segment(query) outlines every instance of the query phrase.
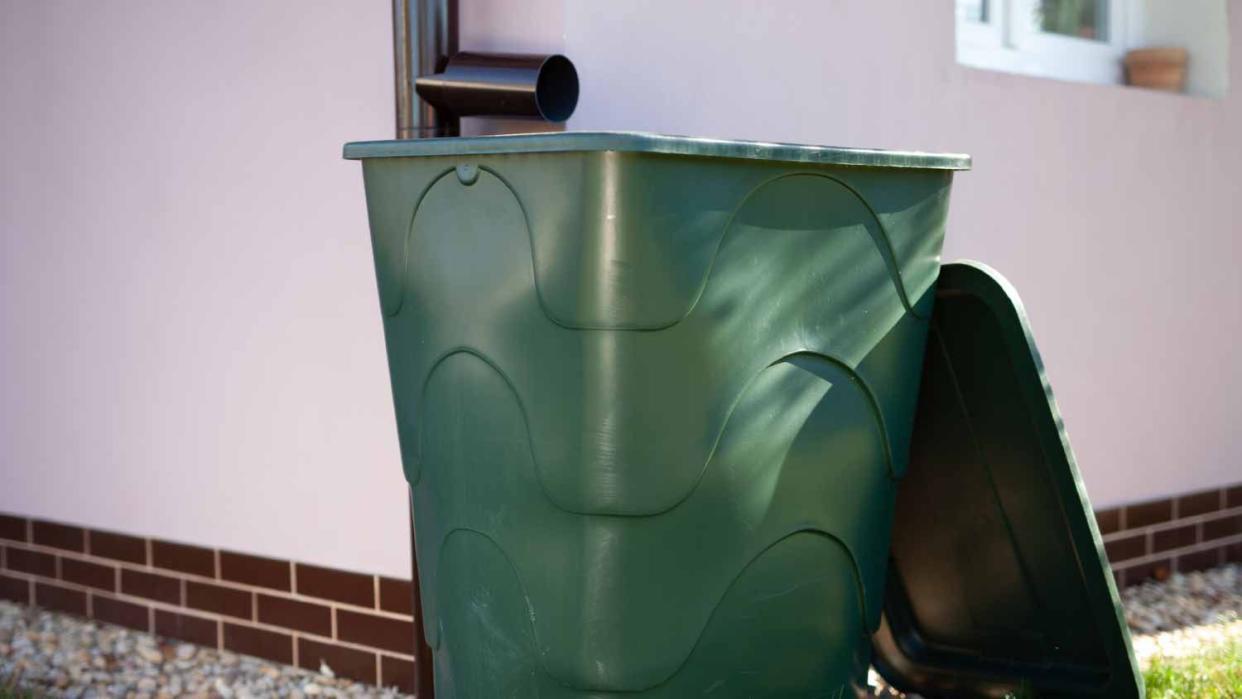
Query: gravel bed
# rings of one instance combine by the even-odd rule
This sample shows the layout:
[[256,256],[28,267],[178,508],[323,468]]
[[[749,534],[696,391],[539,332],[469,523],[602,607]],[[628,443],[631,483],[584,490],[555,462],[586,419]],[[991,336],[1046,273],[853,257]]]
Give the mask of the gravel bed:
[[1242,566],[1232,564],[1201,572],[1174,574],[1164,582],[1148,582],[1122,590],[1121,597],[1131,631],[1134,636],[1172,631],[1182,628],[1233,622],[1242,617]]
[[223,699],[245,699],[276,696],[303,699],[318,697],[403,697],[399,693],[337,677],[324,665],[319,673],[276,664],[224,651],[217,651],[57,613],[0,601],[0,689],[30,689],[42,695],[61,697],[117,697],[144,699],[180,697],[219,697]]
[[[163,639],[118,627],[0,601],[0,688],[27,688],[63,697],[119,697],[149,699],[183,696],[241,699],[274,696],[304,699],[311,697],[380,697],[396,699],[405,695],[335,677],[326,665],[317,673]],[[1151,582],[1121,590],[1121,596],[1139,664],[1145,666],[1153,657],[1180,657],[1211,645],[1242,638],[1242,566],[1230,565],[1203,572],[1173,575],[1165,582]],[[899,697],[874,677],[876,697]]]

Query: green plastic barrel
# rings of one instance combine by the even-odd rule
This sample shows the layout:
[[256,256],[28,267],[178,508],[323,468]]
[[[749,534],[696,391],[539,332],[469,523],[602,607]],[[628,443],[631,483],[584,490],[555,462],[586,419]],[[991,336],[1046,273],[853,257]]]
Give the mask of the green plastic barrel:
[[345,157],[363,161],[370,224],[404,470],[412,491],[426,639],[434,651],[438,697],[769,696],[848,696],[865,678],[872,632],[879,624],[896,485],[905,468],[953,170],[969,166],[964,157],[603,133],[553,134],[348,144]]

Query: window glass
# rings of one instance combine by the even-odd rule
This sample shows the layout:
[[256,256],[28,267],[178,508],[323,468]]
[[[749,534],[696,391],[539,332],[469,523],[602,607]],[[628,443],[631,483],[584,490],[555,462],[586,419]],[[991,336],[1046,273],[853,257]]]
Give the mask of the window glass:
[[1035,23],[1043,32],[1099,41],[1108,41],[1108,0],[1040,0],[1035,6]]
[[985,23],[990,21],[990,4],[989,0],[957,0],[957,10],[959,20],[971,22]]

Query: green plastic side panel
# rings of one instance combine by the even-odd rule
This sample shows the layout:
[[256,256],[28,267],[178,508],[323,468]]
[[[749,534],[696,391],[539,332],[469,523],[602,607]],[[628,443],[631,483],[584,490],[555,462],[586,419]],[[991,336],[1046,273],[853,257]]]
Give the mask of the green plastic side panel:
[[854,168],[645,153],[590,151],[367,159],[363,166],[404,467],[413,491],[424,617],[440,696],[593,697],[625,692],[648,696],[847,696],[863,678],[880,613],[896,475],[904,471],[951,172]]
[[1007,692],[1039,697],[1142,697],[1142,690],[1117,594],[1063,425],[1017,294],[996,272],[974,262],[945,265],[939,281],[908,470],[898,492],[884,625],[875,638],[877,667],[894,686],[930,697],[1002,696]]

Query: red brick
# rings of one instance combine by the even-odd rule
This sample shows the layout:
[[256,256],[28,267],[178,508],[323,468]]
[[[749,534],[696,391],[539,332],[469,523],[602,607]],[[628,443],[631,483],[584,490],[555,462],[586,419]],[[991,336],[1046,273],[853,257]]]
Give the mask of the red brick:
[[121,591],[126,594],[137,596],[176,605],[181,605],[181,580],[167,576],[128,569],[121,569]]
[[1225,548],[1224,557],[1225,561],[1231,563],[1242,563],[1242,543],[1236,543],[1230,545]]
[[103,622],[118,625],[145,632],[150,632],[150,609],[144,605],[136,604],[92,593],[92,602],[91,606],[93,618]]
[[152,540],[152,564],[157,567],[180,572],[212,578],[216,577],[215,564],[215,552],[209,549],[183,544]]
[[39,520],[33,520],[32,525],[33,542],[40,545],[68,550],[81,553],[85,551],[85,531],[80,527]]
[[1147,554],[1145,533],[1111,541],[1105,544],[1106,553],[1110,562],[1117,563],[1127,560],[1141,557]]
[[1127,506],[1125,517],[1126,528],[1135,528],[1172,520],[1172,500],[1165,499],[1136,505]]
[[1206,570],[1220,565],[1224,549],[1216,548],[1186,554],[1182,554],[1177,557],[1177,571],[1186,572]]
[[88,535],[88,547],[91,555],[143,565],[147,564],[147,548],[146,541],[140,538],[121,534],[96,530],[91,530]]
[[1222,494],[1220,489],[1214,489],[1181,496],[1177,498],[1179,518],[1195,516],[1219,510],[1221,506]]
[[226,551],[220,551],[220,577],[225,580],[282,591],[291,591],[291,562]]
[[224,627],[224,648],[245,655],[261,658],[288,665],[292,663],[293,649],[293,641],[292,636],[263,629],[225,622]]
[[1231,536],[1242,533],[1242,513],[1228,516],[1211,520],[1208,520],[1203,523],[1203,540],[1207,541]]
[[304,602],[263,594],[258,594],[258,620],[264,623],[324,636],[331,637],[331,608],[322,605]]
[[1153,552],[1160,552],[1193,545],[1197,542],[1197,527],[1192,524],[1155,532],[1152,539],[1153,545]]
[[1226,495],[1227,507],[1237,507],[1242,506],[1242,485],[1227,488]]
[[186,581],[186,606],[194,608],[248,620],[253,618],[252,592],[205,583],[193,581]]
[[38,582],[35,586],[35,602],[37,606],[81,616],[86,616],[86,596],[84,592],[42,582]]
[[379,577],[380,608],[386,611],[402,614],[412,615],[413,591],[412,581]]
[[296,567],[296,579],[297,591],[301,594],[366,607],[375,607],[374,580],[372,576],[298,563]]
[[25,579],[0,574],[0,598],[21,604],[30,604],[30,583]]
[[81,585],[111,592],[116,590],[116,568],[76,559],[61,557],[61,578],[66,581]]
[[413,655],[415,634],[412,621],[407,621],[337,609],[337,639],[399,653]]
[[325,664],[337,675],[374,685],[377,679],[376,668],[376,654],[334,644],[324,643],[303,637],[298,637],[298,665],[306,670],[319,671],[321,662]]
[[386,656],[381,656],[381,673],[380,686],[387,688],[396,687],[401,693],[413,694],[415,690],[415,665],[413,661]]
[[0,539],[7,539],[20,542],[28,542],[27,529],[27,521],[23,518],[7,515],[0,515]]
[[176,639],[203,646],[214,648],[218,648],[218,630],[219,624],[216,620],[192,615],[182,614],[156,609],[155,614],[155,634]]
[[10,547],[6,547],[5,560],[7,569],[44,577],[56,578],[56,557],[52,555],[41,552]]

